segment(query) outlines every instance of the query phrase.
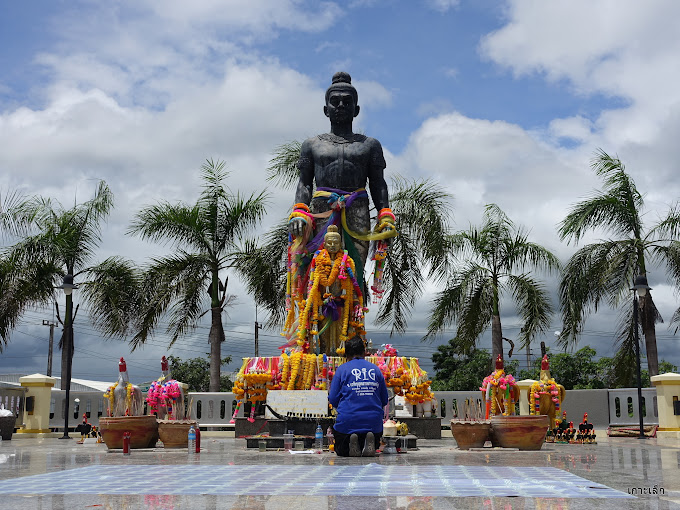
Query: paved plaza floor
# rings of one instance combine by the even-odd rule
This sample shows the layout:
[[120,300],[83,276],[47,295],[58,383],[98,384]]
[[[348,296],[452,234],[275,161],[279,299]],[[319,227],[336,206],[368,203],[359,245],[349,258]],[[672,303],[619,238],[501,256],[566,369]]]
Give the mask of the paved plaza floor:
[[201,454],[190,458],[185,450],[156,449],[134,450],[127,457],[98,443],[77,444],[75,440],[62,440],[55,437],[23,437],[15,433],[12,440],[0,442],[0,509],[72,510],[81,508],[122,509],[344,510],[361,509],[379,510],[482,509],[680,509],[680,440],[662,439],[598,438],[598,444],[586,445],[545,444],[541,451],[523,452],[506,450],[460,451],[451,436],[438,440],[418,440],[419,449],[396,455],[383,455],[373,458],[339,458],[332,454],[292,454],[286,451],[247,449],[244,439],[204,434]]

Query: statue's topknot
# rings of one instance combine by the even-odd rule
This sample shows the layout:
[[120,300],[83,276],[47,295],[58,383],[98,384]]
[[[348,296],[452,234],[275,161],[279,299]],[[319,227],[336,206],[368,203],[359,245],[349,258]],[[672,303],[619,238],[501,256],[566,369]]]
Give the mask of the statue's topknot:
[[331,86],[327,90],[325,96],[326,102],[328,102],[328,99],[331,92],[335,90],[346,90],[353,94],[355,104],[359,103],[358,102],[358,94],[355,88],[351,83],[351,77],[349,73],[342,71],[335,73],[332,78],[332,82]]
[[351,84],[351,77],[348,72],[341,71],[335,73],[332,78],[332,84],[340,83],[340,82],[344,83]]

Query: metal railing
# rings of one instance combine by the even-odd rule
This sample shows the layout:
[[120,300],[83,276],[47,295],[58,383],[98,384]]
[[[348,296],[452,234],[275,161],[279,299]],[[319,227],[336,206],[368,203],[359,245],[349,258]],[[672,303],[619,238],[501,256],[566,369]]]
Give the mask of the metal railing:
[[25,407],[25,394],[28,389],[21,387],[4,387],[0,387],[0,405],[4,406],[5,409],[14,413],[15,417],[15,427],[21,427],[23,424],[22,417],[23,419],[23,411]]
[[[612,389],[608,390],[609,405],[609,425],[629,425],[639,427],[640,422],[639,418],[638,393],[636,388],[625,388],[621,389]],[[644,425],[659,425],[656,388],[643,388],[642,393],[644,420]]]
[[[230,392],[189,392],[186,397],[191,409],[191,416],[197,420],[202,427],[224,427],[231,428],[235,426],[229,423],[237,406],[237,402],[234,398],[234,394]],[[244,417],[244,407],[240,406],[237,416]]]
[[[69,430],[75,429],[81,423],[83,414],[86,414],[89,423],[99,427],[99,417],[104,415],[106,411],[106,404],[103,397],[103,392],[99,391],[76,391],[70,390],[70,400],[68,408],[69,416]],[[65,396],[66,392],[62,390],[52,390],[51,395],[49,428],[54,429],[61,429],[63,432],[65,417]]]

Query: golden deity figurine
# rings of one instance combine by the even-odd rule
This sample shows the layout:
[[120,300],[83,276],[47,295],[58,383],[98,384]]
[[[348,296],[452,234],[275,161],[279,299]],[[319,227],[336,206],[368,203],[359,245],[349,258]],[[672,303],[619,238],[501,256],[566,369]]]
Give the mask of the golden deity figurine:
[[[304,353],[312,350],[318,338],[320,352],[334,352],[340,356],[344,355],[344,341],[354,334],[365,335],[363,295],[356,280],[354,262],[347,252],[342,250],[342,238],[336,226],[330,225],[325,236],[323,248],[316,252],[311,262],[310,283],[306,299],[301,299],[298,305],[300,311],[297,328],[297,345]],[[286,324],[289,328],[293,320],[288,320]]]

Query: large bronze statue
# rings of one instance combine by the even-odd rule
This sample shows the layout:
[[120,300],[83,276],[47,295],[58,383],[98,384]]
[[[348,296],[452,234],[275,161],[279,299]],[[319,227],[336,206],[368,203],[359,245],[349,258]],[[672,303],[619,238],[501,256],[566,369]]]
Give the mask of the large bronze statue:
[[[397,235],[394,215],[389,208],[388,190],[383,173],[386,166],[381,145],[377,140],[351,131],[353,120],[359,113],[358,96],[348,73],[338,72],[333,76],[332,83],[326,92],[324,111],[331,124],[331,131],[303,141],[298,166],[300,175],[289,225],[291,240],[289,249],[288,318],[283,334],[290,338],[292,330],[298,330],[298,344],[307,342],[308,338],[300,338],[316,330],[309,324],[293,325],[298,309],[303,310],[305,306],[307,280],[310,263],[315,253],[321,248],[329,225],[336,225],[341,236],[342,247],[353,260],[360,289],[365,292],[363,272],[368,253],[369,241],[384,241],[377,251],[386,249],[385,240]],[[372,232],[367,183],[376,212],[377,222]]]
[[[384,178],[385,161],[380,141],[363,135],[353,133],[352,128],[353,119],[359,114],[358,95],[347,72],[338,72],[333,76],[332,83],[326,92],[326,102],[323,113],[330,119],[331,131],[305,140],[302,145],[298,165],[300,176],[295,197],[296,205],[303,204],[308,205],[312,214],[330,213],[335,205],[346,210],[346,223],[349,231],[361,235],[353,238],[362,262],[355,260],[358,266],[364,267],[368,251],[368,239],[361,239],[369,234],[370,226],[369,201],[365,188],[368,182],[371,197],[378,214],[385,209],[389,210],[388,188]],[[305,224],[301,218],[294,218],[289,226],[293,236],[303,235]],[[323,239],[318,233],[325,230],[326,222],[324,218],[317,218],[314,233],[319,238],[316,246],[320,245]],[[314,183],[317,189],[313,193]]]

